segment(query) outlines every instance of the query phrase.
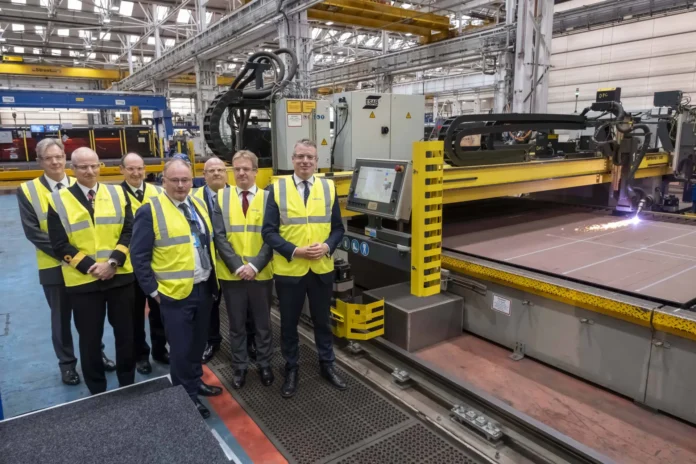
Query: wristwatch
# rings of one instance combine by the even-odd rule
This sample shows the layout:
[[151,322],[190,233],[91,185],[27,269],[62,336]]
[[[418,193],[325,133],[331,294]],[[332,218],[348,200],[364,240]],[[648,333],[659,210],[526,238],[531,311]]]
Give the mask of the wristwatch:
[[118,264],[116,260],[114,259],[110,259],[109,258],[108,263],[113,269],[116,269],[118,266]]

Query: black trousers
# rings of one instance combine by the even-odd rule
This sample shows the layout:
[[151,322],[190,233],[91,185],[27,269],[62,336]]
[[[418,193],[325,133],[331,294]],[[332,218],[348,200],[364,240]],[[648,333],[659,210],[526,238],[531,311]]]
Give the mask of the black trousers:
[[[219,308],[222,297],[222,288],[216,300],[213,304],[211,312],[207,344],[214,346],[218,346],[222,343],[222,338],[220,330],[220,317]],[[248,345],[253,345],[255,340],[255,332],[253,316],[250,308],[246,320],[246,325],[247,341]]]
[[107,390],[107,385],[102,357],[102,338],[104,330],[105,316],[113,328],[115,339],[117,376],[119,381],[119,386],[126,386],[134,383],[135,371],[135,363],[133,345],[133,320],[134,284],[127,285],[100,291],[70,294],[70,299],[72,303],[75,323],[79,336],[79,344],[82,370],[85,381],[91,394],[101,393]]
[[202,367],[201,359],[206,343],[213,298],[211,287],[207,281],[194,285],[191,294],[183,300],[175,300],[160,294],[160,307],[167,338],[170,343],[170,372],[173,386],[183,385],[190,397],[195,400],[197,396],[198,387],[201,385]]
[[153,356],[161,356],[167,351],[166,344],[167,342],[165,334],[164,326],[161,319],[159,303],[153,298],[145,294],[137,283],[134,286],[134,315],[133,319],[134,327],[134,345],[136,361],[148,359],[150,354],[150,347],[147,343],[145,329],[145,305],[148,304],[149,308],[149,315],[150,337],[152,345],[152,352]]
[[314,328],[315,342],[320,364],[333,364],[335,360],[333,348],[333,336],[330,323],[330,307],[333,283],[333,276],[319,276],[311,271],[298,280],[291,279],[276,278],[275,283],[281,317],[281,351],[286,362],[286,372],[298,369],[299,357],[299,338],[297,328],[306,297],[309,299],[309,308]]
[[59,362],[60,369],[71,368],[75,368],[77,361],[74,353],[73,340],[71,328],[72,310],[72,306],[68,295],[65,286],[61,285],[44,285],[43,289],[46,299],[51,311],[51,327],[53,347]]
[[248,366],[248,345],[252,343],[248,338],[249,315],[251,315],[255,329],[255,343],[257,350],[257,361],[260,367],[269,367],[272,354],[272,332],[270,320],[270,311],[272,295],[272,280],[260,281],[230,281],[220,280],[224,296],[229,322],[230,340],[233,368],[245,370]]

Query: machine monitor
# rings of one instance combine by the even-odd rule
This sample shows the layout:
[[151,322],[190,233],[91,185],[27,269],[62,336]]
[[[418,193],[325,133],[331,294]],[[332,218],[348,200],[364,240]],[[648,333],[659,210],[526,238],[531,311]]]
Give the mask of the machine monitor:
[[412,201],[411,196],[411,186],[412,166],[410,161],[361,159],[356,160],[356,162],[347,201],[347,209],[353,211],[361,213],[399,221],[409,221]]
[[30,131],[33,133],[44,133],[45,131],[45,126],[43,125],[30,125]]
[[46,125],[46,132],[58,132],[60,129],[60,125],[58,124],[53,124],[51,125]]

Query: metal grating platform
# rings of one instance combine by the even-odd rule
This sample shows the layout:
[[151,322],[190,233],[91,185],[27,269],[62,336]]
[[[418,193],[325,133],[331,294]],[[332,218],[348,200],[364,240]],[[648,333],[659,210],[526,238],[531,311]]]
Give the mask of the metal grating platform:
[[[223,343],[216,357],[208,364],[224,385],[285,457],[292,463],[439,463],[473,463],[477,462],[450,442],[429,429],[418,419],[388,400],[378,392],[345,370],[337,368],[348,384],[348,390],[340,392],[328,385],[319,375],[317,355],[313,348],[301,342],[300,351],[301,364],[299,391],[293,399],[283,399],[279,394],[284,363],[279,351],[279,328],[273,325],[275,353],[272,362],[276,380],[272,387],[262,387],[255,367],[251,368],[244,388],[238,391],[230,388],[233,372],[230,363],[228,333],[223,333]],[[221,327],[227,327],[227,314],[221,304]]]

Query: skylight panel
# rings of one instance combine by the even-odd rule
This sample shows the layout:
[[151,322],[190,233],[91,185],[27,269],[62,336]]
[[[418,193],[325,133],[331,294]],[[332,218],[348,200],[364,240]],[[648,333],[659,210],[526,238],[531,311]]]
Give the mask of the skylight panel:
[[111,33],[109,32],[100,32],[99,36],[100,40],[106,41],[110,41],[111,35]]
[[175,44],[175,39],[171,38],[169,39],[165,39],[164,43],[166,47],[173,47]]
[[136,35],[129,35],[129,42],[132,43],[136,43],[140,38],[140,36]]
[[127,1],[123,0],[120,5],[119,12],[120,15],[125,16],[131,16],[132,14],[134,3]]
[[24,32],[24,28],[25,29],[23,24],[17,24],[13,23],[11,26],[12,33],[13,32]]
[[87,30],[79,30],[78,32],[78,36],[81,38],[91,39],[91,31]]
[[151,37],[153,36],[147,38],[147,44],[150,45],[154,46],[156,44],[156,40],[155,37]]
[[169,7],[165,6],[159,5],[157,6],[156,7],[156,18],[158,22],[161,22],[166,16],[169,10]]
[[191,11],[187,9],[181,9],[178,14],[176,22],[179,23],[185,24],[189,23],[189,22],[191,18]]
[[82,9],[82,2],[79,0],[68,0],[67,4],[67,8],[70,10],[76,10],[81,11]]
[[70,30],[68,29],[58,29],[57,31],[57,35],[62,37],[66,37],[70,35]]
[[43,34],[44,30],[44,27],[40,25],[36,25],[35,28],[35,33],[39,35]]
[[41,50],[38,48],[33,48],[33,54],[35,55],[39,55],[41,54]]
[[24,47],[16,46],[14,48],[14,52],[19,54],[23,54],[24,52]]
[[22,4],[26,5],[26,0],[11,0],[11,3],[16,4]]
[[62,53],[60,49],[52,49],[51,52],[52,55],[56,56],[60,56],[61,54]]

